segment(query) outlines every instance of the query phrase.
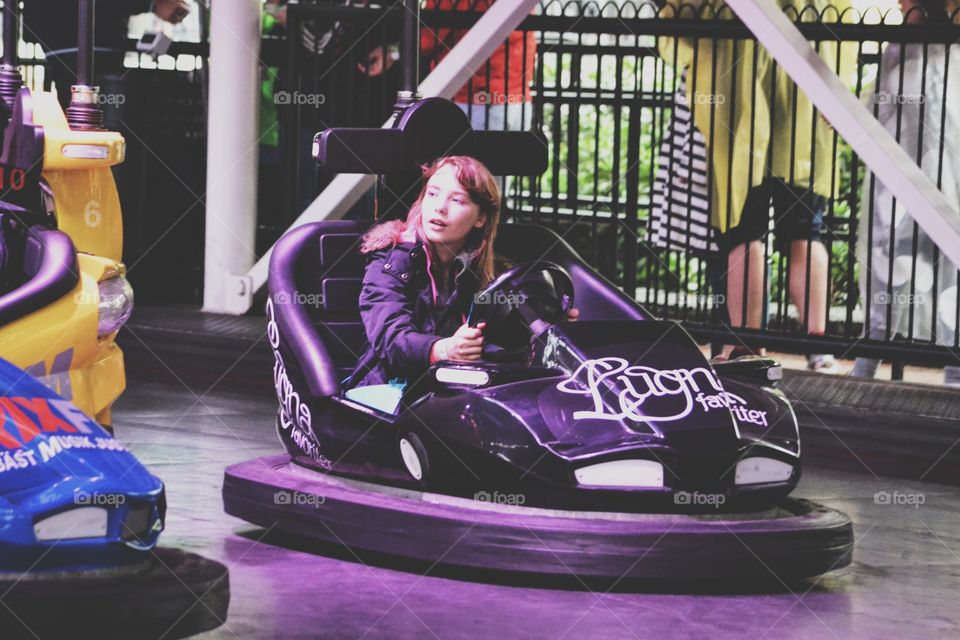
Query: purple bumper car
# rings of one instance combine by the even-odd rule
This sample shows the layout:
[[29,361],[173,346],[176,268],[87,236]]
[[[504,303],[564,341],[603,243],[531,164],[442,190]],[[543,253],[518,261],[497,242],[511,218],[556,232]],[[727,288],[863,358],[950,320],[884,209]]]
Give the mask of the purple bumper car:
[[[777,387],[782,370],[772,359],[746,358],[712,366],[680,324],[657,320],[590,267],[554,232],[536,225],[503,224],[498,233],[498,252],[513,266],[478,295],[468,322],[487,322],[484,359],[473,364],[437,362],[419,380],[357,387],[357,360],[368,345],[357,307],[364,266],[358,249],[361,223],[341,221],[310,224],[292,230],[277,243],[270,265],[267,333],[275,356],[272,374],[278,397],[276,428],[286,453],[228,467],[223,488],[225,511],[250,522],[357,549],[470,569],[615,578],[691,580],[778,579],[817,575],[849,564],[853,545],[852,523],[845,514],[789,496],[800,477],[799,433],[791,404]],[[580,321],[564,321],[575,300]]]

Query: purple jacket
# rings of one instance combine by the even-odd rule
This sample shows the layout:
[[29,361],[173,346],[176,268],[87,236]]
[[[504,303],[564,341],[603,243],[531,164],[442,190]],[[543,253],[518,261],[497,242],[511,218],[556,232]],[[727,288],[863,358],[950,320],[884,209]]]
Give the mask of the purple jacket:
[[[430,365],[429,358],[432,345],[439,339],[451,336],[466,321],[479,281],[470,269],[464,268],[466,256],[458,256],[454,267],[457,274],[449,297],[445,299],[429,271],[427,253],[423,243],[403,243],[369,253],[359,300],[359,307],[368,342],[367,348],[345,386],[382,384],[394,378],[406,379],[411,384],[425,374]],[[353,385],[352,381],[362,379],[358,385]]]

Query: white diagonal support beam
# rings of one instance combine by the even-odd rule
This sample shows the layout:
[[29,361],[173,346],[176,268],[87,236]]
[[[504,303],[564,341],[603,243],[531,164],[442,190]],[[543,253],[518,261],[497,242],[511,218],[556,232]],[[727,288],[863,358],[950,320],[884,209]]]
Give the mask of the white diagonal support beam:
[[[425,97],[437,97],[450,98],[463,86],[528,15],[535,9],[540,0],[504,0],[493,4],[419,86],[420,93]],[[339,174],[291,225],[290,229],[312,222],[341,218],[349,209],[375,182],[375,176],[356,174]],[[257,262],[247,274],[251,279],[254,291],[258,291],[266,283],[269,263],[273,248],[272,247]],[[393,121],[391,117],[382,127],[389,128]]]
[[860,158],[906,209],[910,215],[955,265],[960,265],[960,220],[935,184],[920,169],[916,163],[826,64],[787,16],[772,0],[726,0],[731,7],[777,62],[805,93],[831,124],[851,146]]

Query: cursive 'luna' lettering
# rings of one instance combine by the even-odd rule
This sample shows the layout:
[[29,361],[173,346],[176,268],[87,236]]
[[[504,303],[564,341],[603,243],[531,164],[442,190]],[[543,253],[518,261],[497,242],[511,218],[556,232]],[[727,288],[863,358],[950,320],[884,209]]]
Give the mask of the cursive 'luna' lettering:
[[273,379],[279,405],[279,425],[282,430],[289,433],[296,444],[312,459],[325,468],[329,468],[331,462],[322,455],[319,443],[312,427],[312,420],[310,408],[301,398],[290,379],[279,349],[280,333],[275,318],[272,299],[268,296],[266,310],[268,323],[267,335],[274,354]]
[[[635,420],[664,422],[682,419],[694,409],[696,395],[706,393],[720,393],[724,391],[719,381],[710,369],[702,367],[686,369],[661,370],[639,365],[630,365],[624,358],[607,357],[588,360],[582,363],[571,377],[557,384],[557,388],[565,393],[589,396],[593,402],[593,409],[573,412],[573,419]],[[664,403],[656,410],[646,411],[643,405],[652,399],[672,400]],[[614,397],[616,402],[608,401]]]

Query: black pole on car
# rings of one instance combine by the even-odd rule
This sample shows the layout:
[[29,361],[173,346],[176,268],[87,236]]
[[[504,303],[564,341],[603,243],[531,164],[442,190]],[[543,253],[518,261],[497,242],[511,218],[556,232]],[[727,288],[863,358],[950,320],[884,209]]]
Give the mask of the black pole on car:
[[77,85],[91,85],[94,77],[94,63],[93,59],[95,16],[95,0],[78,0],[78,38],[77,61]]
[[[419,92],[420,0],[402,0],[402,26],[400,55],[401,73],[401,87],[398,91],[394,107],[392,124],[394,128],[398,127],[404,114],[410,106],[423,98]],[[403,215],[410,206],[395,195],[408,193],[419,179],[419,171],[390,175],[378,174],[376,189],[376,208],[375,217],[387,219]]]
[[98,97],[98,87],[93,85],[94,79],[94,46],[95,0],[78,0],[77,83],[71,87],[71,100],[67,110],[67,119],[72,129],[85,130],[103,129],[103,113]]
[[17,66],[18,56],[17,50],[19,37],[20,19],[19,0],[4,0],[3,29],[3,58],[0,67],[0,98],[8,109],[12,110],[16,96],[23,83],[22,77]]
[[419,0],[403,0],[401,55],[402,84],[397,96],[396,108],[399,113],[410,104],[420,99],[418,91],[419,82],[420,6]]

